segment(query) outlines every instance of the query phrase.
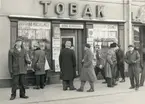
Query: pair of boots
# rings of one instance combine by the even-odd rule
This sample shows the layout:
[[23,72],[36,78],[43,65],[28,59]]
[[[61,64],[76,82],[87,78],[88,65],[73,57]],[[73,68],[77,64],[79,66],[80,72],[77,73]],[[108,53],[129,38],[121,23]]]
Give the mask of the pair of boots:
[[[86,81],[81,81],[81,85],[79,89],[76,90],[79,92],[83,92],[84,90],[84,88]],[[90,89],[86,91],[89,92],[94,92],[94,83],[93,82],[89,82],[90,85]]]

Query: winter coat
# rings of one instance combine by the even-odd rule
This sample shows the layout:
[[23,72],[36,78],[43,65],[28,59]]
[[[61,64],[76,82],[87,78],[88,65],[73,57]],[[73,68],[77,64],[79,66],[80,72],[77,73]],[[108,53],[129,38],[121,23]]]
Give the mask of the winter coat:
[[8,64],[9,68],[10,74],[14,75],[25,74],[27,73],[27,66],[26,68],[27,64],[30,64],[31,62],[29,56],[25,50],[23,48],[20,52],[18,51],[14,48],[12,49],[10,49],[9,52],[8,56],[9,58],[8,60],[9,62],[8,61],[9,65]]
[[45,65],[45,51],[44,51],[40,49],[36,49],[34,52],[34,55],[32,63],[32,67],[33,67],[35,71],[35,75],[41,75],[45,74],[45,67],[44,69]]
[[87,49],[85,52],[83,62],[83,66],[81,71],[80,80],[83,81],[87,81],[94,82],[96,79],[96,77],[93,64],[93,54],[90,49]]
[[108,78],[112,78],[114,75],[115,77],[116,71],[117,66],[115,65],[117,65],[116,54],[114,50],[113,49],[109,49],[107,53],[106,59],[105,72],[105,76]]
[[103,58],[101,54],[101,51],[97,51],[96,54],[96,67],[99,67],[101,64],[104,69],[105,64],[105,60]]
[[73,50],[68,48],[65,48],[61,50],[59,57],[59,63],[61,71],[61,76],[62,80],[73,80],[76,76],[76,58],[75,54]]
[[138,51],[134,50],[132,53],[128,51],[127,53],[126,51],[125,61],[128,65],[128,73],[130,77],[131,75],[132,69],[134,73],[139,74],[141,70],[140,67],[140,55]]

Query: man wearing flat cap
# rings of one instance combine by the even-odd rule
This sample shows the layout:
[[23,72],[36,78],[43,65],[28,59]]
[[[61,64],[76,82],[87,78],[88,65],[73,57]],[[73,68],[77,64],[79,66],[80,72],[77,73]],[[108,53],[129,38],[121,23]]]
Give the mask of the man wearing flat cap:
[[112,43],[111,45],[110,43],[110,48],[107,53],[106,62],[105,69],[105,73],[107,80],[107,87],[114,87],[116,84],[117,86],[115,78],[116,76],[117,63],[116,54],[115,52],[117,48],[116,47],[116,43]]
[[[138,51],[136,50],[134,50],[134,46],[133,45],[129,45],[128,47],[129,51],[127,53],[126,51],[125,61],[128,65],[128,72],[130,79],[131,86],[130,89],[134,89],[134,87],[136,91],[137,90],[139,89],[139,76],[140,70],[139,66],[140,60],[140,55]],[[135,78],[135,82],[134,84],[134,80]]]
[[29,97],[25,95],[25,86],[24,88],[25,81],[25,76],[27,72],[26,66],[31,63],[31,60],[29,58],[27,53],[23,48],[22,43],[23,45],[23,40],[19,38],[18,38],[15,43],[13,48],[11,49],[10,50],[8,55],[9,57],[9,70],[12,77],[12,85],[11,96],[10,100],[14,100],[16,97],[16,91],[19,86],[20,92],[20,98],[22,98],[26,99]]
[[93,64],[93,54],[91,50],[90,49],[90,45],[88,44],[86,44],[84,49],[85,51],[84,57],[83,60],[83,66],[81,72],[80,78],[81,82],[80,88],[78,89],[77,90],[77,91],[82,92],[84,91],[84,87],[87,80],[88,81],[90,85],[90,89],[86,91],[89,92],[94,92],[94,83],[96,79],[96,77]]

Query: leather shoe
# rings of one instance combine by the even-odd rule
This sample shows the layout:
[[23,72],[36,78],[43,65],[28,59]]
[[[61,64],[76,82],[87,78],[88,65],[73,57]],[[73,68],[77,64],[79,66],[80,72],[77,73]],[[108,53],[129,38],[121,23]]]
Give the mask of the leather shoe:
[[83,89],[80,88],[76,90],[79,92],[83,92]]
[[86,91],[88,92],[94,92],[94,89],[90,89],[88,90]]
[[119,82],[121,83],[125,82],[125,79],[123,79]]
[[71,88],[68,90],[76,90],[76,88]]
[[27,96],[20,96],[20,98],[26,99],[30,98]]
[[16,97],[15,96],[11,96],[10,100],[14,100]]
[[133,89],[136,88],[132,86],[128,89]]

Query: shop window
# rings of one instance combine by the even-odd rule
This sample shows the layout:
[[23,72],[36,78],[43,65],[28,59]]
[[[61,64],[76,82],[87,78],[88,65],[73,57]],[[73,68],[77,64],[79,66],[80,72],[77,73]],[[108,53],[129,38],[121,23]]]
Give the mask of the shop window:
[[139,27],[135,26],[134,28],[133,26],[133,32],[134,36],[133,34],[134,38],[134,44],[136,48],[139,48],[140,46],[140,34]]
[[29,53],[30,58],[32,59],[33,57],[33,51],[35,42],[38,41],[40,44],[40,48],[44,49],[46,53],[46,57],[51,68],[51,37],[50,28],[51,30],[50,26],[51,28],[50,22],[46,22],[32,21],[18,21],[18,32],[17,37],[20,37],[24,39],[25,40],[24,43],[24,47]]

